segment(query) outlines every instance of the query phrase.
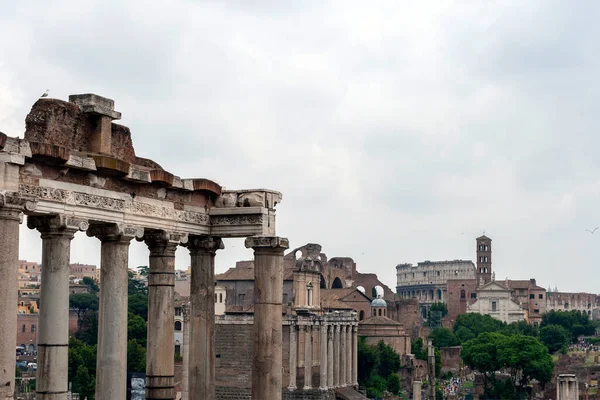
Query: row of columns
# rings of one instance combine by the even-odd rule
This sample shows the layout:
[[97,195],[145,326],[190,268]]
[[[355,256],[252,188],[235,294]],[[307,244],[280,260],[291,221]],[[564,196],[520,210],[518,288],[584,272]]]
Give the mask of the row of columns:
[[319,389],[324,390],[346,386],[357,386],[357,345],[358,338],[356,325],[340,323],[323,323],[319,325],[298,325],[290,324],[289,359],[289,390],[296,390],[297,370],[301,365],[298,355],[299,351],[297,337],[302,333],[304,341],[304,384],[303,389],[308,390],[314,387],[312,380],[312,368],[314,364],[312,357],[313,343],[320,335]]
[[[145,241],[149,249],[147,361],[146,366],[146,399],[175,399],[174,362],[174,310],[175,252],[178,245],[186,245],[190,251],[192,272],[190,297],[189,336],[195,339],[190,341],[188,380],[189,399],[215,399],[214,316],[214,259],[216,250],[223,248],[222,240],[210,237],[195,237],[158,230],[150,230],[113,224],[89,225],[87,221],[63,215],[28,216],[28,227],[40,231],[42,240],[42,285],[41,289],[38,340],[38,364],[36,394],[38,400],[67,400],[68,388],[68,340],[70,243],[76,232],[82,231],[101,240],[101,285],[99,311],[96,387],[96,400],[125,400],[127,381],[127,311],[128,253],[130,241],[134,238]],[[281,310],[283,267],[283,253],[287,246],[287,239],[275,237],[250,237],[245,245],[255,249],[256,292],[255,353],[253,371],[253,399],[278,398],[269,393],[281,391]],[[24,205],[12,207],[0,200],[0,301],[8,306],[0,308],[0,338],[0,399],[13,399],[16,332],[16,312],[11,305],[16,302],[19,225]]]

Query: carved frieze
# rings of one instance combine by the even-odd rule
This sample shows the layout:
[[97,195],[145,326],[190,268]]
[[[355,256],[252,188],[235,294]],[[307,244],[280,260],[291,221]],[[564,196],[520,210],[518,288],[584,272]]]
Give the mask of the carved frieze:
[[225,215],[223,216],[219,215],[215,215],[211,216],[211,225],[246,225],[263,224],[263,214],[258,214],[256,215]]
[[268,248],[279,249],[283,250],[289,248],[289,241],[287,238],[275,236],[254,236],[246,238],[245,243],[245,248],[255,248],[253,249],[262,248]]
[[21,211],[33,212],[37,207],[37,203],[34,197],[28,196],[24,196],[18,193],[0,190],[0,207],[16,208]]

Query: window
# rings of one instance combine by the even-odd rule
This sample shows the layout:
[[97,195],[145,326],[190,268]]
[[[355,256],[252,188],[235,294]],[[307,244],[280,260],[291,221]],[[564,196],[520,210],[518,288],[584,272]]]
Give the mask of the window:
[[26,326],[24,323],[22,326],[22,332],[26,332]]
[[437,276],[440,276],[440,271],[437,271]]
[[485,263],[486,262],[488,262],[488,258],[486,255],[484,258]]
[[182,308],[180,307],[176,307],[175,310],[175,315],[177,316],[181,316],[182,314]]
[[382,311],[380,308],[378,311],[378,315],[381,316],[382,315]]
[[181,331],[182,329],[182,325],[181,321],[175,321],[174,328],[175,331]]
[[181,355],[181,345],[175,345],[175,354],[177,355]]
[[461,290],[460,294],[460,298],[463,299],[467,296],[466,295],[465,290]]
[[497,303],[496,301],[492,301],[491,304],[492,312],[498,311],[497,310]]
[[219,293],[219,303],[223,303],[223,297],[222,293]]
[[471,299],[476,299],[476,293],[471,293],[470,296]]
[[541,299],[543,299],[543,294],[539,294],[538,298]]
[[531,299],[535,299],[535,294],[530,294],[529,297]]
[[564,304],[564,308],[567,309],[569,308],[569,303],[567,302],[565,303]]
[[534,309],[534,313],[539,314],[540,310],[539,312],[539,309]]
[[359,314],[359,320],[363,320],[364,318],[364,312],[362,309]]
[[30,332],[32,333],[35,332],[36,328],[35,324],[32,324],[30,328]]
[[423,272],[423,276],[426,277],[427,273],[425,272]]

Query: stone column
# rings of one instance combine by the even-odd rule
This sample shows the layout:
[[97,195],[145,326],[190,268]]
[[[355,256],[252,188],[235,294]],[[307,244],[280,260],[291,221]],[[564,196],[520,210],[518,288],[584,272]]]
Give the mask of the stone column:
[[327,384],[328,388],[334,388],[334,364],[333,359],[334,361],[333,338],[333,333],[334,325],[327,325],[327,336]]
[[347,365],[346,360],[346,349],[347,345],[346,334],[346,325],[340,325],[340,340],[339,361],[340,365],[339,372],[339,386],[346,386],[346,369]]
[[[16,359],[15,344],[17,340],[17,314],[15,309],[18,299],[17,277],[19,248],[19,232],[20,216],[22,208],[21,199],[0,194],[0,304],[4,305],[0,309],[0,339],[0,387],[0,399],[13,399],[14,392],[15,366]],[[29,201],[29,209],[33,210],[36,204]]]
[[182,395],[181,400],[189,400],[189,364],[190,342],[190,316],[189,303],[182,305],[183,323],[183,349],[182,372],[182,380],[181,385]]
[[346,382],[347,386],[351,386],[353,383],[353,338],[352,325],[347,325],[346,328],[347,332],[346,339]]
[[29,228],[40,230],[42,241],[42,284],[40,294],[40,304],[38,328],[38,356],[37,361],[38,367],[36,379],[36,399],[44,400],[66,399],[68,390],[68,350],[69,334],[68,330],[69,310],[69,282],[70,244],[76,232],[87,230],[88,222],[60,215],[58,216],[29,217],[27,223]]
[[297,388],[296,384],[297,362],[297,345],[296,330],[296,326],[292,321],[289,326],[290,333],[289,348],[289,381],[288,388],[291,392]]
[[352,359],[352,379],[351,381],[354,386],[358,386],[358,352],[357,354],[358,346],[358,329],[357,325],[352,325],[352,334],[353,338],[352,351],[353,354]]
[[420,381],[413,381],[413,400],[421,400],[422,398],[422,382]]
[[312,388],[312,325],[304,325],[304,343],[305,347],[304,352],[304,391]]
[[112,224],[110,225],[93,225],[87,230],[87,235],[101,240],[101,285],[98,324],[98,334],[96,380],[96,391],[95,398],[99,400],[109,399],[126,400],[127,374],[127,336],[128,296],[128,252],[131,239],[143,237],[143,229],[134,228]]
[[189,391],[194,399],[215,400],[215,358],[214,341],[215,323],[214,266],[216,250],[225,248],[220,238],[192,236],[189,240],[187,246],[190,251],[191,258],[190,317],[190,335],[193,339],[190,344],[189,361]]
[[334,358],[333,365],[333,373],[334,387],[340,387],[340,326],[337,324],[334,325],[334,334],[333,343],[334,351],[333,360]]
[[175,399],[174,367],[174,307],[175,253],[177,246],[181,242],[185,243],[187,239],[186,235],[164,232],[166,231],[147,231],[144,235],[144,239],[150,251],[149,262],[148,289],[148,323],[146,369],[146,399]]
[[252,400],[281,400],[282,396],[282,307],[283,285],[283,253],[289,246],[288,239],[274,236],[256,236],[246,238],[245,247],[254,249],[255,277],[254,304],[254,340],[252,374]]
[[320,326],[320,390],[327,390],[327,370],[328,366],[327,361],[327,326],[323,321]]

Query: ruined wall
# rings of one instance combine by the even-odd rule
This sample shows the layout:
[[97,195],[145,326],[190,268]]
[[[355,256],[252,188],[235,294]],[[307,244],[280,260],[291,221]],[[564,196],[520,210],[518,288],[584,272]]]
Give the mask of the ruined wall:
[[215,326],[216,382],[216,398],[224,400],[243,399],[251,399],[251,370],[253,355],[253,324],[217,324]]
[[414,339],[420,336],[420,332],[422,328],[420,309],[418,301],[415,299],[397,299],[394,301],[388,303],[387,316],[391,319],[402,324],[403,324],[405,331]]
[[462,314],[466,313],[468,305],[472,304],[478,299],[472,295],[476,295],[477,283],[476,279],[457,280],[448,280],[447,299],[448,317],[452,324],[453,324],[457,317]]
[[442,360],[442,371],[445,372],[449,371],[456,374],[460,371],[461,361],[461,355],[460,357],[462,346],[454,346],[452,347],[444,347],[440,349]]

